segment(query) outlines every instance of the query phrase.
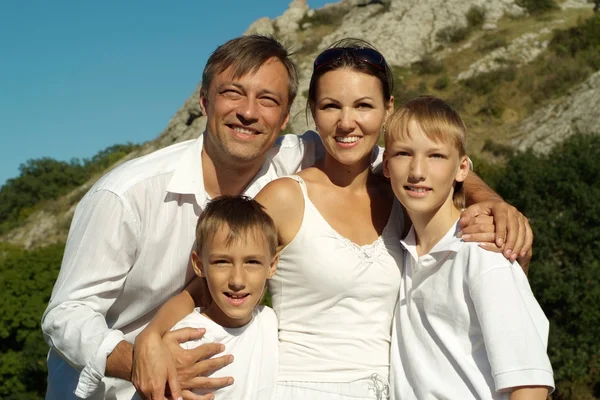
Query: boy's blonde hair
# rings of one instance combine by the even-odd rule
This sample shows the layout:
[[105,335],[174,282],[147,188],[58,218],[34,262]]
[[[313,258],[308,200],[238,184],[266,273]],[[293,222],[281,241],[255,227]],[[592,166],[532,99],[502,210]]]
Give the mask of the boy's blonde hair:
[[[401,106],[385,121],[384,134],[385,147],[389,148],[395,140],[411,137],[408,127],[411,121],[415,121],[428,139],[438,143],[443,142],[449,143],[456,148],[460,157],[466,156],[466,126],[456,111],[444,101],[434,96],[419,96]],[[459,210],[465,209],[465,197],[461,182],[455,182],[453,198],[454,204]]]
[[241,196],[220,196],[208,203],[199,217],[196,228],[196,238],[195,251],[200,254],[204,243],[208,243],[215,235],[220,228],[227,227],[230,231],[226,242],[227,246],[238,240],[246,240],[250,234],[256,238],[261,236],[267,243],[272,256],[275,256],[278,242],[277,232],[274,222],[259,203],[249,197]]

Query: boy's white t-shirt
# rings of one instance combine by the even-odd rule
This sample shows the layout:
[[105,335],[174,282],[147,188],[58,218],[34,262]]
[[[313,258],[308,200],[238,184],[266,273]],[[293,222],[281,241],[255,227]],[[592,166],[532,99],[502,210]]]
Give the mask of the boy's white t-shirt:
[[509,399],[506,390],[514,387],[531,385],[548,386],[551,392],[554,386],[552,369],[546,352],[549,323],[531,291],[527,278],[518,264],[510,262],[500,254],[482,250],[477,243],[466,243],[456,236],[459,225],[455,224],[427,255],[417,257],[414,227],[402,242],[406,249],[398,303],[392,330],[391,361],[391,380],[392,398],[405,400],[412,399]]
[[[201,314],[201,309],[197,308],[174,326],[172,330],[184,328],[206,328],[206,333],[202,339],[181,343],[182,348],[191,349],[206,343],[220,343],[225,345],[225,351],[219,355],[231,354],[235,357],[232,363],[213,373],[209,377],[219,377],[232,376],[235,384],[215,391],[216,399],[255,400],[268,400],[272,398],[277,383],[278,363],[278,323],[275,313],[271,308],[264,306],[259,306],[254,309],[252,321],[240,328],[224,328]],[[193,391],[197,394],[205,394],[209,392]]]

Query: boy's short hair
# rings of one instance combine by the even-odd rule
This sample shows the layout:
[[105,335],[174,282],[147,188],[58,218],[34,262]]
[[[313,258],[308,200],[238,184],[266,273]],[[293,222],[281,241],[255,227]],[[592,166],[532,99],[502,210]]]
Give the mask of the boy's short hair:
[[203,245],[212,239],[220,228],[225,227],[229,228],[229,233],[226,244],[229,245],[238,240],[245,240],[249,234],[263,237],[267,242],[272,255],[276,255],[278,240],[277,231],[274,222],[259,203],[247,196],[220,196],[209,202],[200,215],[196,227],[196,241],[195,250],[200,255]]
[[[457,112],[448,104],[441,99],[433,96],[424,95],[415,98],[402,105],[386,120],[384,128],[384,137],[385,147],[389,148],[394,140],[404,138],[411,135],[408,129],[409,123],[414,120],[419,126],[427,138],[435,142],[449,142],[457,149],[460,157],[466,156],[466,125]],[[465,197],[461,182],[456,182],[453,199],[456,207],[462,210],[465,206]]]

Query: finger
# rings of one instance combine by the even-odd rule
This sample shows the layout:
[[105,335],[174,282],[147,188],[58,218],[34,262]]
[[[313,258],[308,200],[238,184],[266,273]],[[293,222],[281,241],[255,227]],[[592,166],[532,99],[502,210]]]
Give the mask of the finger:
[[224,351],[226,347],[222,344],[218,343],[207,343],[190,350],[189,351],[191,352],[193,361],[197,362],[208,359]]
[[168,372],[168,386],[171,394],[171,398],[174,400],[182,400],[182,390],[181,390],[177,376],[177,372],[174,368],[170,368]]
[[528,220],[527,220],[525,226],[526,224],[526,237],[524,245],[522,249],[521,250],[520,257],[525,257],[527,254],[531,252],[534,238],[533,232]]
[[463,241],[468,242],[490,243],[496,246],[495,241],[495,233],[493,232],[487,232],[489,233],[484,233],[464,234],[462,237]]
[[479,246],[480,247],[486,250],[498,253],[502,253],[504,248],[496,246],[496,244],[494,243],[480,243]]
[[[495,236],[495,242],[498,247],[502,247],[506,243],[507,237],[507,229],[511,229],[509,225],[511,222],[508,216],[508,212],[503,206],[502,208],[498,207],[500,210],[493,212],[495,228],[496,235]],[[512,226],[514,227],[514,223]],[[504,208],[504,210],[501,209]]]
[[481,208],[481,204],[474,204],[469,207],[461,213],[461,216],[459,220],[459,226],[462,228],[466,227],[471,221],[474,218],[478,216],[476,215],[482,214]]
[[516,214],[512,214],[508,212],[504,215],[506,215],[506,225],[505,248],[504,255],[508,260],[512,256],[513,250],[519,235],[520,230],[519,223],[520,217],[520,213]]
[[197,340],[203,337],[206,331],[205,329],[201,328],[198,329],[194,328],[183,328],[172,331],[168,332],[163,336],[163,339],[172,340],[176,341],[180,343],[186,342],[192,340]]
[[513,262],[516,261],[517,258],[522,250],[524,244],[526,239],[526,232],[525,221],[524,222],[523,219],[519,225],[519,231],[517,239],[513,248],[510,260]]
[[196,394],[190,391],[183,391],[182,394],[183,396],[183,400],[214,400],[216,396],[212,393],[208,393],[203,395]]
[[[461,231],[459,233],[459,237],[463,237],[463,236],[468,234],[487,233],[495,233],[495,226],[492,224],[470,224],[470,225],[466,227]],[[491,241],[494,241],[495,235],[494,236]]]
[[481,214],[482,215],[478,215],[473,219],[472,220],[472,224],[479,225],[494,225],[494,220],[492,216],[485,215]]
[[234,358],[232,355],[227,355],[219,357],[203,360],[196,363],[192,368],[193,376],[208,376],[226,366],[232,363]]
[[233,377],[210,378],[202,377],[196,377],[191,380],[190,383],[193,389],[212,390],[216,390],[232,385],[234,381]]

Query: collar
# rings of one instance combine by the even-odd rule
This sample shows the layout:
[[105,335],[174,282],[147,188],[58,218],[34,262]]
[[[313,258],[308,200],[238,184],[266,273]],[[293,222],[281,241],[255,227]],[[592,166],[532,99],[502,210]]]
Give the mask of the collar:
[[[204,185],[203,173],[201,157],[203,146],[205,132],[196,139],[184,150],[167,187],[167,191],[176,194],[191,194],[195,196],[197,204],[203,207],[210,199]],[[270,154],[268,153],[260,170],[244,190],[243,194],[253,198],[265,185],[278,176]]]
[[[433,255],[437,253],[458,252],[464,243],[462,239],[456,236],[459,230],[458,219],[456,221],[442,238],[430,251],[427,255]],[[404,247],[411,255],[415,260],[419,259],[416,249],[416,234],[413,225],[408,233],[401,243]]]
[[203,172],[201,159],[201,155],[203,146],[204,133],[196,139],[183,151],[167,187],[168,192],[176,194],[191,194],[195,196],[197,204],[203,206],[209,199],[204,187]]

